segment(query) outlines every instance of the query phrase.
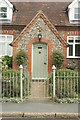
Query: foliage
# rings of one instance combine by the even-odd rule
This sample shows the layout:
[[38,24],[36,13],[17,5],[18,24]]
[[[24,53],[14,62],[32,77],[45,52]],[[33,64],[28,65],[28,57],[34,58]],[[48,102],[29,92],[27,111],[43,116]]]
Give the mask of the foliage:
[[2,67],[3,69],[7,67],[10,68],[12,68],[12,57],[11,57],[7,55],[3,57],[2,60]]
[[59,103],[80,103],[80,99],[76,98],[60,98],[62,99],[55,98],[54,102]]
[[21,50],[17,53],[16,58],[16,65],[21,66],[19,65],[23,65],[24,66],[27,62],[28,58],[25,51],[23,50]]
[[[9,98],[15,98],[20,97],[20,72],[19,71],[9,70],[5,70],[7,71],[2,71],[2,99],[3,97],[6,98],[6,97]],[[23,79],[23,95],[25,95],[25,91],[24,90],[25,86],[27,86],[27,79],[23,73],[23,77],[22,75]],[[27,90],[27,87],[26,88]]]
[[[55,76],[56,80],[55,79],[56,92],[56,96],[59,98],[65,98],[63,97],[68,98],[66,97],[73,98],[78,98],[78,94],[80,93],[79,84],[80,86],[80,81],[79,80],[80,78],[78,78],[79,74],[78,76],[78,71],[76,71],[67,69],[65,70],[56,70]],[[53,84],[53,73],[49,79],[49,83],[52,84]],[[49,94],[51,94],[51,90],[49,87]]]
[[56,51],[53,52],[52,57],[52,65],[53,63],[56,67],[57,68],[59,69],[62,65],[64,61],[64,56],[61,52],[56,50]]

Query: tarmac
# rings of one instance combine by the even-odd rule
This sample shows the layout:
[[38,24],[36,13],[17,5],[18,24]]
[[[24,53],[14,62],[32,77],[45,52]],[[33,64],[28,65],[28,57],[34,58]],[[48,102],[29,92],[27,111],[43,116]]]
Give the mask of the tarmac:
[[27,102],[17,103],[4,103],[0,104],[2,107],[0,107],[0,111],[3,111],[1,112],[0,112],[0,116],[7,117],[19,117],[17,116],[22,117],[56,117],[61,118],[59,117],[64,118],[78,118],[79,116],[79,104],[77,103],[73,103],[69,104],[67,103],[61,104],[49,102],[41,102],[33,101],[35,102],[28,101]]

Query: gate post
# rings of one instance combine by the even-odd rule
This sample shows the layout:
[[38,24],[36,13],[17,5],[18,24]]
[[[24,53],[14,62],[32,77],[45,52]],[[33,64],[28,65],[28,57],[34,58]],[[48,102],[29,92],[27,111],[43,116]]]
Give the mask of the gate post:
[[53,96],[55,99],[55,72],[56,68],[54,64],[52,67],[53,75]]
[[20,97],[22,101],[23,95],[23,88],[22,83],[22,79],[23,67],[21,64],[19,68],[20,70]]

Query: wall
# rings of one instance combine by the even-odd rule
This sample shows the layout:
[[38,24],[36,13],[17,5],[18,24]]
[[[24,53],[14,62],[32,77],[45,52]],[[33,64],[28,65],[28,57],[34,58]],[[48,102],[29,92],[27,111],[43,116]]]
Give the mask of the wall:
[[[69,27],[56,27],[60,35],[67,41],[67,36],[80,36],[80,32],[79,27],[73,27],[75,28],[71,27],[73,28]],[[29,40],[32,41],[30,40],[34,39],[34,35],[37,39],[37,30],[39,34],[39,26],[37,26],[36,30],[35,28],[35,24],[30,30],[30,31],[26,33],[26,35],[21,39],[23,39],[22,42],[20,40],[19,45],[17,49],[20,49],[23,45],[23,43],[25,47],[23,48],[26,48],[26,52],[27,52],[29,51],[26,46],[26,45]],[[14,36],[14,39],[18,36],[25,26],[20,27],[22,26],[2,26],[2,29],[0,30],[0,34],[9,34]],[[65,66],[68,68],[73,69],[79,69],[80,59],[74,59],[76,58],[72,59],[68,59],[67,57],[67,67],[66,65],[66,61],[64,62],[64,66],[62,67],[66,67]],[[45,35],[43,34],[44,38],[45,38],[52,41],[53,45],[54,47],[54,41],[56,41],[55,46],[57,46],[58,44],[58,49],[59,47],[60,46],[60,49],[61,47],[61,45],[60,45],[59,44],[61,44],[60,42],[58,41],[58,42],[57,42],[54,38],[53,41],[51,38],[53,38],[53,37],[48,34],[52,34],[52,33],[48,28],[47,26],[47,29],[43,29],[42,33],[45,33],[43,32],[48,29],[48,31],[46,31]],[[15,65],[15,60],[14,60],[16,55],[15,50],[16,52],[16,48],[15,46],[13,50],[14,52],[13,67],[14,69],[18,69],[17,68]],[[66,55],[66,49],[63,47],[64,49],[63,51],[66,59],[67,56]],[[36,31],[33,31],[34,28]],[[33,34],[33,35],[31,34],[32,32]],[[55,49],[57,49],[56,47]]]
[[25,27],[25,33],[21,34],[22,36],[19,41],[14,44],[13,53],[13,57],[14,55],[13,60],[13,68],[16,69],[15,60],[16,55],[17,51],[21,50],[19,49],[24,49],[26,52],[28,56],[28,60],[27,67],[28,72],[31,74],[31,68],[32,66],[31,67],[32,59],[32,45],[34,42],[38,42],[39,41],[38,38],[38,34],[41,33],[42,35],[42,36],[41,42],[47,43],[48,45],[48,73],[50,74],[52,70],[52,53],[54,50],[58,50],[62,52],[63,53],[65,57],[65,61],[63,67],[67,66],[66,65],[66,49],[55,35],[43,20],[42,18],[38,18],[38,19],[28,31],[27,31]]
[[[67,41],[67,36],[80,36],[80,28],[78,27],[70,28],[72,27],[66,27],[68,28],[62,27],[63,28],[59,27],[61,28],[57,28],[58,31],[63,38]],[[67,58],[67,66],[66,67],[70,69],[80,69],[80,58],[76,58],[70,59],[72,58]],[[67,56],[66,55],[66,57],[67,57]]]

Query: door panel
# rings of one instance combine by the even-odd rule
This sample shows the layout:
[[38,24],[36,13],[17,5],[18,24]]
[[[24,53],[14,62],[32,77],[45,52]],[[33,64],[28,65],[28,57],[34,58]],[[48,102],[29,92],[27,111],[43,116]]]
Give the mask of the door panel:
[[32,78],[47,78],[47,74],[48,64],[47,65],[48,61],[47,48],[47,44],[41,43],[35,43],[37,44],[33,44],[33,60],[32,65],[33,63],[32,68]]

